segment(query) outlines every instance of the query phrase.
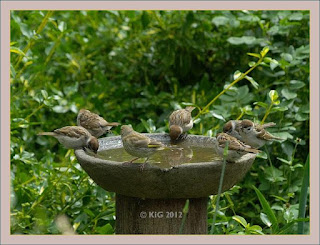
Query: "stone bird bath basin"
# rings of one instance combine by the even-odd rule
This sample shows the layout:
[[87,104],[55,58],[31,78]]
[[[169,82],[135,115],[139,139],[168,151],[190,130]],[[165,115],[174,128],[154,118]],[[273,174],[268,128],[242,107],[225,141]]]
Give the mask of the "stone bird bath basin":
[[[176,216],[180,216],[185,203],[188,198],[190,202],[188,216],[184,225],[183,233],[188,234],[206,234],[207,230],[207,197],[213,194],[217,194],[219,184],[223,161],[221,160],[211,162],[191,163],[183,164],[170,169],[165,169],[158,166],[151,165],[147,165],[141,173],[140,168],[141,164],[122,165],[124,163],[97,158],[80,149],[75,151],[76,156],[82,167],[97,184],[106,190],[116,193],[116,214],[117,218],[116,227],[117,234],[177,234],[182,218],[154,218],[154,213],[150,216],[150,212],[162,212],[164,217],[167,211],[172,216],[170,212],[178,212]],[[222,191],[228,190],[242,179],[250,168],[255,158],[255,154],[246,154],[240,158],[235,162],[227,162],[226,165]],[[198,146],[210,148],[214,151],[213,142],[217,139],[214,137],[188,135],[184,142],[191,146]],[[122,147],[121,136],[99,138],[99,151],[107,150]],[[170,140],[169,134],[144,134],[169,146]],[[148,217],[141,217],[141,212],[146,212]]]

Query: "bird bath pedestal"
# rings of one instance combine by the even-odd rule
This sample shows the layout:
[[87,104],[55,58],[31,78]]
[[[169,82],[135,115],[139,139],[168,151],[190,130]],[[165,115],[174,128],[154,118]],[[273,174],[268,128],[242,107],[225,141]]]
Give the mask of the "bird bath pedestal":
[[[116,193],[116,234],[178,234],[183,220],[183,209],[188,198],[189,200],[189,209],[183,227],[182,234],[207,234],[207,210],[208,196],[214,194],[218,194],[218,189],[222,167],[222,161],[183,164],[171,169],[164,169],[157,166],[147,165],[141,173],[139,164],[123,165],[122,162],[118,162],[97,158],[88,154],[82,150],[76,150],[75,153],[79,162],[82,167],[97,184],[106,190]],[[250,168],[255,158],[255,154],[246,154],[240,158],[237,162],[231,163],[227,162],[225,170],[225,174],[222,187],[222,192],[228,190],[243,178]],[[197,146],[213,148],[215,137],[189,135],[184,142],[193,146]],[[122,147],[120,136],[113,136],[99,139],[99,151]],[[167,144],[171,141],[168,134],[145,134],[150,137]]]

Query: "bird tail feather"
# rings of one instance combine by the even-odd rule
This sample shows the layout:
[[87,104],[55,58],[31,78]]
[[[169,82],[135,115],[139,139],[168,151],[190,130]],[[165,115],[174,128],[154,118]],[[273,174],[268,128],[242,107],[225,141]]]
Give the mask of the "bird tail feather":
[[54,136],[57,134],[53,132],[41,132],[39,133],[37,134],[39,135],[43,135]]

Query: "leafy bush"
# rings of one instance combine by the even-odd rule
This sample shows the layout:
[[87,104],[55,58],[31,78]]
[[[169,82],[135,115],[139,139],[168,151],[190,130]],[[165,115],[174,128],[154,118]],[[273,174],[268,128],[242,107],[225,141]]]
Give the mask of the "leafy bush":
[[[62,148],[54,138],[36,136],[39,131],[49,131],[67,125],[74,125],[79,108],[86,108],[102,115],[109,121],[117,121],[123,124],[132,124],[138,132],[167,132],[168,117],[173,110],[191,103],[203,108],[236,78],[255,65],[262,49],[269,46],[267,57],[249,74],[217,99],[204,113],[197,116],[196,124],[190,133],[213,136],[220,132],[224,123],[229,119],[245,118],[257,121],[276,122],[277,126],[269,131],[287,140],[267,145],[242,182],[222,194],[216,221],[216,234],[296,234],[298,230],[299,196],[306,196],[306,188],[301,188],[309,150],[309,11],[47,11],[11,11],[11,176],[12,180],[11,201],[11,233],[16,234],[61,234],[56,221],[60,214],[66,215],[75,231],[80,234],[114,234],[115,213],[114,208],[114,193],[107,192],[94,184],[77,162],[73,152]],[[208,208],[208,223],[212,224],[212,217],[215,210],[215,196],[211,196]],[[307,200],[306,218],[310,217]],[[303,230],[298,232],[309,233],[309,227]],[[119,135],[119,127],[113,133]]]

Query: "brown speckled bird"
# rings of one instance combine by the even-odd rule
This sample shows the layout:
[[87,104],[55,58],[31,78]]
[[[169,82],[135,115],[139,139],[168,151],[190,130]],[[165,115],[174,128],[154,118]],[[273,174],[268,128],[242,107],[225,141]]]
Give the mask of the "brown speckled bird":
[[141,168],[142,171],[144,167],[150,156],[154,154],[157,150],[164,149],[165,147],[162,143],[148,137],[142,134],[135,131],[134,131],[132,127],[128,125],[123,125],[121,128],[121,137],[124,149],[131,155],[136,157],[129,162],[125,162],[125,164],[131,163],[136,160],[140,158],[147,158]]
[[252,121],[245,119],[247,120],[233,120],[229,121],[225,124],[223,128],[223,132],[228,134],[249,145],[255,148],[259,148],[263,146],[268,140],[281,140],[281,138],[275,137],[265,130],[266,128],[275,126],[277,124],[273,122],[270,122],[262,125],[253,123]]
[[110,132],[110,130],[113,126],[117,126],[121,124],[120,123],[114,122],[108,122],[103,118],[96,114],[91,112],[90,111],[85,109],[81,109],[78,114],[77,119],[77,125],[86,128],[91,134],[92,135],[98,138],[99,137],[107,132]]
[[184,109],[180,109],[172,112],[172,113],[169,118],[169,125],[170,137],[172,142],[176,142],[185,138],[187,134],[186,132],[189,130],[193,127],[193,121],[191,113],[195,108],[196,107],[194,107],[189,106]]
[[222,157],[223,157],[224,149],[226,145],[226,142],[229,142],[228,149],[228,154],[226,158],[227,162],[228,161],[234,162],[235,161],[244,155],[248,153],[251,153],[256,154],[260,152],[259,150],[252,148],[252,147],[245,144],[236,138],[225,133],[219,133],[216,138],[215,144],[215,148],[218,155]]
[[67,148],[70,149],[81,149],[81,148],[85,149],[85,147],[86,147],[96,153],[99,147],[99,143],[96,137],[92,136],[86,129],[80,126],[68,126],[57,129],[52,132],[42,132],[37,135],[46,135],[55,137],[62,144]]

